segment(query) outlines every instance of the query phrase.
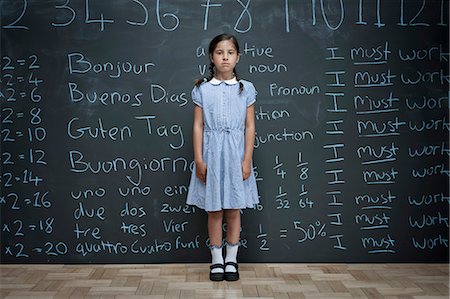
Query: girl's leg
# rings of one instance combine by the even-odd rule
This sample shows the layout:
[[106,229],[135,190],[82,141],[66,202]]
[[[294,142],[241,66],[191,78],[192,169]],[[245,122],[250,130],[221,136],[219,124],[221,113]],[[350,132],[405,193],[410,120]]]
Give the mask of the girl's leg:
[[[225,215],[227,226],[227,242],[225,263],[231,262],[233,263],[237,263],[237,254],[239,245],[240,237],[241,223],[241,219],[240,210],[236,209],[231,210],[226,210]],[[236,267],[231,265],[227,265],[224,272],[237,272]]]
[[223,215],[223,211],[217,211],[215,212],[208,212],[208,230],[210,241],[210,245],[212,246],[221,247],[222,245],[222,233]]
[[230,244],[235,244],[239,243],[240,237],[241,223],[241,219],[240,210],[238,209],[231,209],[229,210],[225,210],[225,217],[227,225],[226,224],[227,236],[227,243]]
[[[223,215],[223,211],[218,211],[216,212],[208,212],[208,230],[210,241],[210,248],[212,259],[212,265],[219,264],[224,264],[222,252],[222,231]],[[221,268],[215,268],[211,269],[211,273],[223,273],[225,269]],[[212,278],[211,278],[213,280],[217,280]]]

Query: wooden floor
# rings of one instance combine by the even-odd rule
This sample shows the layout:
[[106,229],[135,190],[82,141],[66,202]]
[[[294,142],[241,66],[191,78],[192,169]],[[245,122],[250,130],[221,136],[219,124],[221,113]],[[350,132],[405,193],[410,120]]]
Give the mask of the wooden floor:
[[128,299],[139,298],[335,298],[449,298],[449,264],[240,264],[241,279],[236,282],[209,282],[207,264],[126,265],[125,265],[0,265],[0,298],[123,298]]

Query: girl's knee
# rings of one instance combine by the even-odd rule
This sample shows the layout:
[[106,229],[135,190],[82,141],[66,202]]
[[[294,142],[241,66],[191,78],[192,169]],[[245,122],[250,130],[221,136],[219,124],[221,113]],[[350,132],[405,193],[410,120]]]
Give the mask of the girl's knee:
[[226,219],[239,219],[240,217],[240,210],[238,209],[234,209],[230,210],[225,210],[225,215]]
[[224,218],[223,217],[223,211],[215,211],[213,212],[208,212],[208,218],[211,219],[216,219],[216,220]]

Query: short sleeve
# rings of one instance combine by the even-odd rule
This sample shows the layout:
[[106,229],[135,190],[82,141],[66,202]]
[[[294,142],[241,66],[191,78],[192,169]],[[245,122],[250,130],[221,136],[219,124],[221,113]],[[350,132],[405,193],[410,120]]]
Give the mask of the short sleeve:
[[193,103],[201,107],[203,106],[200,91],[198,86],[195,86],[192,91],[191,95]]
[[247,108],[256,102],[256,98],[257,92],[253,84],[251,82],[248,86],[246,101],[247,103]]

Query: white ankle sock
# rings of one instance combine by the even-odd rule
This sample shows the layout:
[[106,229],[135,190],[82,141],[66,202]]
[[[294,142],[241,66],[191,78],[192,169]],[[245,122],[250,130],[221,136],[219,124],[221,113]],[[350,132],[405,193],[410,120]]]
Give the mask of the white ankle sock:
[[[236,244],[231,244],[233,245],[227,244],[226,247],[226,254],[225,263],[230,262],[238,263],[237,262],[237,255],[239,244],[240,243]],[[225,267],[225,272],[235,272],[237,271],[235,267],[230,265],[229,265]]]
[[[217,264],[224,264],[224,261],[222,253],[222,248],[212,247],[214,248],[210,248],[212,259],[212,265]],[[216,268],[211,270],[211,273],[222,273],[225,271],[221,268]]]

